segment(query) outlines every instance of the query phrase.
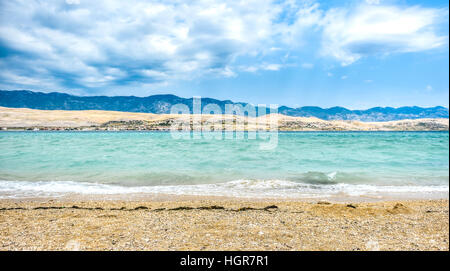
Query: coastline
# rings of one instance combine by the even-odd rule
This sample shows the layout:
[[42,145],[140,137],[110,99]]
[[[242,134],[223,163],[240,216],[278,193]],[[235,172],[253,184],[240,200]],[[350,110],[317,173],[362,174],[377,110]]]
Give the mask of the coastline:
[[410,119],[374,122],[367,122],[355,120],[325,120],[314,117],[294,117],[281,114],[272,114],[256,117],[249,117],[221,114],[216,115],[206,114],[197,115],[187,114],[162,114],[93,110],[43,110],[23,108],[9,108],[0,106],[0,129],[4,131],[171,131],[171,129],[180,129],[188,131],[198,131],[197,125],[216,131],[342,131],[449,131],[449,118],[434,118]]
[[138,200],[87,198],[49,198],[13,200],[0,200],[0,250],[449,250],[449,199],[433,200],[397,200],[391,201],[340,203],[316,200],[310,201],[266,199],[245,199],[222,197],[163,196]]
[[[365,145],[366,141],[344,140],[353,144],[335,144],[336,148],[330,148],[328,138],[318,137],[321,141],[284,144],[285,155],[272,156],[271,168],[260,168],[265,174],[283,167],[283,172],[297,172],[296,166],[286,167],[282,165],[302,165],[306,168],[317,168],[319,172],[299,172],[303,182],[290,182],[264,176],[269,182],[247,183],[255,178],[221,183],[149,186],[120,186],[120,180],[134,180],[122,172],[136,172],[135,181],[149,172],[166,173],[157,167],[149,168],[150,161],[165,163],[169,171],[183,163],[176,153],[201,153],[205,156],[193,159],[194,166],[215,157],[217,161],[223,161],[212,172],[218,172],[235,157],[244,157],[233,167],[248,170],[249,175],[260,165],[270,165],[249,147],[233,148],[232,142],[219,141],[223,145],[181,144],[171,149],[172,142],[161,140],[153,141],[137,132],[135,140],[107,141],[114,131],[166,131],[175,116],[112,112],[36,112],[39,110],[18,110],[0,119],[1,136],[18,140],[4,141],[5,161],[11,161],[3,168],[33,176],[41,170],[47,177],[28,182],[10,180],[0,193],[0,250],[282,250],[449,250],[449,236],[448,151],[444,157],[442,150],[448,149],[448,136],[433,150],[419,148],[414,152],[416,146],[430,146],[435,142],[419,140],[394,151],[388,148],[375,152],[377,144]],[[406,174],[401,176],[407,180],[421,179],[415,169],[431,165],[440,172],[445,169],[437,185],[412,181],[403,185],[391,187],[386,184],[373,188],[370,182],[352,183],[352,176],[339,173],[344,163],[327,168],[321,166],[346,156],[352,164],[357,160],[356,153],[360,153],[359,161],[367,161],[361,168],[370,173],[375,167],[370,167],[375,156],[375,165],[386,166],[385,161],[401,161],[406,167],[412,163],[394,154],[409,153],[409,157],[431,157],[438,161],[425,161],[412,168],[415,175]],[[371,136],[387,131],[411,132],[416,131],[444,130],[435,134],[448,133],[448,119],[409,120],[389,122],[369,123],[354,121],[325,121],[313,118],[297,118],[277,115],[280,133],[325,131],[338,134],[347,131],[370,132]],[[99,142],[94,137],[73,137],[68,140],[55,139],[60,145],[49,144],[50,136],[44,140],[38,134],[50,135],[47,130],[55,131],[57,137],[64,137],[63,133],[105,132],[105,140]],[[107,146],[117,146],[136,156],[128,157],[128,161],[148,161],[144,163],[130,164],[117,173],[112,170],[122,165],[112,157],[124,157]],[[93,182],[71,182],[71,177],[90,179],[90,172],[106,172],[104,186]],[[46,154],[53,154],[42,158],[40,148],[26,148],[28,156],[16,152],[29,145],[27,138],[30,134],[36,139],[31,146],[45,146]],[[9,134],[10,130],[20,127],[31,132]],[[101,161],[100,168],[89,168],[92,161]],[[344,150],[358,150],[364,145],[366,152],[344,152]],[[291,153],[303,153],[296,161],[292,160]],[[246,126],[222,126],[238,131]],[[48,176],[59,176],[59,180],[47,181]],[[389,147],[393,141],[389,138],[382,141]],[[302,144],[311,148],[309,152],[301,148]],[[193,165],[178,170],[185,173]],[[59,168],[60,172],[54,173],[53,168]],[[70,153],[73,159],[64,159]],[[259,122],[254,119],[253,128]],[[323,183],[325,190],[318,189]],[[219,153],[212,150],[227,150]]]

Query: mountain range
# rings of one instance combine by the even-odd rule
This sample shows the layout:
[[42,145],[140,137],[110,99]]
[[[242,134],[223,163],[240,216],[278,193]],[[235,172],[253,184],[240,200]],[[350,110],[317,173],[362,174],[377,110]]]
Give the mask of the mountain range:
[[[25,108],[47,110],[100,110],[165,114],[170,113],[171,106],[177,104],[186,104],[192,112],[192,98],[184,98],[173,95],[154,95],[146,97],[124,96],[77,96],[56,92],[48,93],[36,92],[25,90],[0,90],[0,106],[15,108]],[[408,106],[396,108],[390,107],[376,107],[365,110],[352,110],[341,107],[324,108],[313,106],[306,106],[297,108],[293,108],[281,105],[278,109],[278,113],[290,116],[301,117],[315,117],[325,120],[349,120],[372,121],[387,121],[409,119],[434,118],[449,118],[449,109],[441,106],[425,108],[414,106]],[[201,98],[202,106],[212,103],[217,104],[224,112],[226,104],[237,104],[245,106],[248,103],[236,103],[229,100],[220,100],[209,98]]]

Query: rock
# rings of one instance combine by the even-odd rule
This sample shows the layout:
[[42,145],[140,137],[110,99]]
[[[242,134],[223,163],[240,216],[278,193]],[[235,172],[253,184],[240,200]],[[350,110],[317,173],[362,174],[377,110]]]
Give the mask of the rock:
[[279,208],[275,205],[272,205],[264,207],[264,210],[269,211],[274,209],[278,209]]
[[149,208],[145,206],[137,206],[139,207],[135,207],[134,210],[146,210]]

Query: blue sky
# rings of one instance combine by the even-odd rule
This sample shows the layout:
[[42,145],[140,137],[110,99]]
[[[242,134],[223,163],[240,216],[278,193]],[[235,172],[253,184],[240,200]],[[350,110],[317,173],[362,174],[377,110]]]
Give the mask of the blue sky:
[[210,0],[188,1],[175,0],[161,1],[114,0],[104,1],[69,0],[63,1],[11,1],[0,1],[0,89],[25,89],[48,92],[57,91],[80,95],[125,95],[146,96],[154,94],[169,93],[184,97],[199,96],[250,102],[256,104],[277,104],[295,107],[309,105],[326,107],[343,106],[354,109],[363,109],[376,106],[448,106],[449,92],[449,12],[448,1],[370,0],[331,1],[308,0],[266,0],[228,1]]

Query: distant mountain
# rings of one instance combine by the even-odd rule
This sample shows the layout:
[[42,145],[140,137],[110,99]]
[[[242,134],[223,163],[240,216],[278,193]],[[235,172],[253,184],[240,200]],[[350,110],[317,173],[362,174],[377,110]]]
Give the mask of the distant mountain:
[[409,107],[401,107],[397,108],[389,107],[376,107],[365,110],[351,110],[341,107],[334,107],[325,109],[318,107],[306,106],[308,107],[292,108],[283,106],[278,109],[280,114],[303,117],[315,117],[326,120],[346,120],[375,121],[375,122],[382,121],[387,121],[409,119],[434,118],[449,118],[449,109],[441,106],[425,108],[415,106]]
[[[16,108],[26,108],[48,110],[104,110],[130,112],[156,113],[157,114],[170,113],[171,106],[177,104],[186,104],[192,111],[192,98],[183,98],[173,95],[155,95],[146,97],[124,96],[116,96],[112,97],[104,96],[76,96],[57,92],[49,93],[34,92],[25,90],[18,90],[10,91],[0,90],[0,106]],[[293,108],[282,106],[278,108],[278,112],[285,115],[303,117],[315,117],[326,120],[350,120],[373,121],[384,121],[408,119],[433,118],[449,118],[449,109],[440,106],[428,108],[422,108],[417,106],[396,108],[388,107],[376,107],[365,110],[351,110],[341,107],[324,108],[311,106]],[[229,100],[224,101],[208,98],[201,98],[202,106],[212,103],[219,105],[223,113],[227,104],[239,104],[244,106],[248,103],[235,103]]]

